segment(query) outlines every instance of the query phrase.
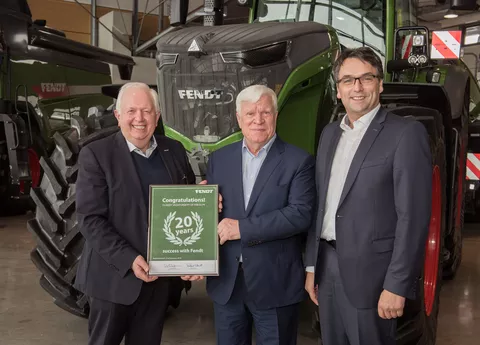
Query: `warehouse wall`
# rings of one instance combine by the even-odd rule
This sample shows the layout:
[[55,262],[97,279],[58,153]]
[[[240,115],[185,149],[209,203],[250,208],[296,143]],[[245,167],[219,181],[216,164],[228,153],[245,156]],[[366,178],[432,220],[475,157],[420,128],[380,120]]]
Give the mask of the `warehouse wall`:
[[[90,43],[91,25],[90,14],[78,4],[74,2],[67,2],[63,0],[27,0],[31,10],[33,19],[45,19],[47,22],[47,26],[55,28],[65,32],[67,37],[84,43]],[[156,34],[158,26],[158,19],[157,15],[147,15],[144,21],[140,38],[142,40],[146,40],[152,37]],[[105,14],[113,10],[118,10],[117,8],[113,9],[108,7],[97,6],[97,17],[99,18]],[[131,12],[127,10],[123,10],[125,18],[131,16]],[[87,9],[91,12],[91,6],[87,4],[81,4]],[[168,25],[168,17],[164,17],[164,25]],[[144,7],[140,7],[139,10],[143,11]],[[131,27],[127,27],[127,30],[130,31]],[[139,18],[140,20],[142,15],[140,12]]]

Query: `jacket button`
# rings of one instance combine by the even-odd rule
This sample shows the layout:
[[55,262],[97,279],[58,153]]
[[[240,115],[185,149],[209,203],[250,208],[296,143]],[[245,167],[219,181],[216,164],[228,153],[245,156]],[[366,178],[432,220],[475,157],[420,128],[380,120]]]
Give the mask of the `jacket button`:
[[317,242],[320,242],[320,236],[317,236],[316,238]]

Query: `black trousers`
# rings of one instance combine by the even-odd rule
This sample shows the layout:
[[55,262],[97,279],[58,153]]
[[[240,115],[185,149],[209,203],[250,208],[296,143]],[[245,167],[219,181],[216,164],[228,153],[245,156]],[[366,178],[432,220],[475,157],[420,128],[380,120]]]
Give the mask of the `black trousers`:
[[377,308],[367,309],[356,309],[350,302],[344,291],[343,285],[340,277],[337,254],[334,248],[330,245],[322,241],[318,264],[319,282],[318,291],[319,313],[323,345],[395,345],[396,325],[396,319],[389,320],[380,318]]
[[88,323],[89,339],[88,345],[119,345],[125,336],[125,345],[159,345],[161,341],[164,321],[169,299],[169,292],[170,278],[159,278],[155,281],[150,283],[143,283],[139,296],[135,302],[131,305],[124,305],[94,298],[90,298],[90,311]]

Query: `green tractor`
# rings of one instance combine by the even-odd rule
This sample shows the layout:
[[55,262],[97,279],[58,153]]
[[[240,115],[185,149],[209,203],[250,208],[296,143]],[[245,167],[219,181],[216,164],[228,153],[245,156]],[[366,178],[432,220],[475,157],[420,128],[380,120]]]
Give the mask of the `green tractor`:
[[[33,21],[27,0],[1,0],[0,5],[0,63],[2,70],[0,78],[0,212],[5,215],[19,214],[31,209],[35,209],[35,217],[27,222],[27,227],[37,243],[30,255],[33,262],[41,273],[40,284],[54,299],[56,305],[73,314],[84,317],[89,314],[88,298],[72,288],[84,244],[84,239],[77,225],[75,208],[75,185],[78,168],[76,164],[77,155],[83,146],[118,130],[117,121],[113,113],[113,99],[118,93],[118,86],[111,85],[111,67],[118,68],[121,79],[129,81],[135,63],[131,57],[67,39],[64,33],[46,26],[43,20]],[[181,283],[172,289],[171,306],[178,307],[181,292],[190,285]]]
[[40,159],[51,153],[54,146],[54,132],[62,133],[76,127],[84,134],[103,124],[102,110],[112,103],[112,98],[101,95],[101,85],[111,83],[109,63],[118,65],[123,78],[129,79],[134,62],[131,58],[67,39],[64,33],[46,26],[46,22],[41,20],[33,20],[26,0],[3,0],[0,4],[0,64],[2,72],[0,78],[0,214],[7,215],[22,213],[33,207],[30,191],[41,184],[42,171],[48,170],[49,161]]
[[[65,149],[59,154],[58,147],[69,147],[77,153],[87,136],[107,127],[116,129],[117,122],[112,112],[107,109],[113,102],[111,97],[102,95],[102,86],[111,83],[110,64],[117,67],[122,78],[130,79],[134,62],[132,58],[67,39],[64,33],[46,26],[45,20],[33,20],[26,0],[1,0],[0,6],[0,212],[2,216],[22,213],[31,209],[36,209],[36,218],[28,222],[28,228],[39,244],[31,253],[32,260],[42,273],[41,284],[46,290],[53,294],[62,289],[55,273],[60,268],[61,259],[73,264],[80,255],[84,240],[78,230],[69,223],[60,220],[66,217],[74,217],[75,209],[69,208],[67,202],[62,202],[66,196],[68,183],[77,174],[75,169],[67,170],[63,162],[59,163],[57,157],[67,155],[67,162],[71,162]],[[73,271],[65,274],[71,282],[76,275]],[[69,252],[68,258],[61,253]]]
[[[337,100],[332,71],[333,63],[343,47],[370,46],[385,63],[386,77],[382,99],[382,105],[400,116],[413,117],[424,124],[430,136],[432,155],[433,195],[431,220],[422,275],[418,281],[418,299],[407,303],[406,310],[398,325],[398,344],[435,344],[440,290],[443,279],[453,279],[461,260],[464,217],[465,175],[470,102],[480,103],[480,99],[471,99],[472,95],[478,94],[478,84],[460,58],[461,40],[457,32],[429,31],[426,27],[414,26],[417,21],[413,2],[408,0],[385,1],[365,0],[335,1],[239,0],[239,4],[250,7],[249,24],[221,26],[223,5],[221,1],[206,2],[204,27],[186,27],[166,34],[157,41],[157,83],[166,135],[182,142],[189,152],[192,166],[201,179],[204,175],[209,153],[242,138],[235,116],[235,99],[239,91],[252,84],[265,84],[277,92],[279,111],[277,132],[284,140],[315,154],[320,134],[324,126],[344,115],[344,109]],[[465,10],[476,10],[476,1],[454,1],[451,6]],[[315,311],[314,324],[318,331],[318,315]],[[455,41],[442,42],[446,36],[452,36]],[[181,13],[181,0],[177,6]],[[448,54],[444,49],[454,50]]]
[[[430,135],[432,154],[433,193],[432,214],[423,272],[418,281],[418,299],[407,303],[406,310],[398,325],[398,344],[435,344],[440,289],[443,278],[453,278],[461,259],[461,236],[463,221],[467,132],[471,90],[478,87],[468,71],[458,58],[436,59],[431,56],[432,33],[426,28],[416,26],[415,9],[411,0],[376,1],[372,0],[317,1],[287,0],[239,0],[239,4],[250,8],[249,23],[222,26],[224,5],[222,0],[206,1],[203,13],[205,26],[185,26],[189,0],[172,1],[171,23],[176,27],[157,41],[157,85],[165,135],[180,141],[187,149],[192,166],[199,179],[203,178],[210,153],[242,138],[235,115],[235,97],[245,86],[259,83],[267,85],[277,92],[279,112],[277,133],[285,140],[315,154],[320,134],[324,126],[344,115],[344,109],[336,98],[336,87],[331,67],[343,47],[369,46],[376,51],[384,62],[387,73],[382,96],[382,104],[398,115],[414,117],[425,125]],[[51,293],[57,304],[72,306],[71,312],[84,315],[88,312],[83,296],[72,288],[77,258],[68,247],[58,251],[57,268],[53,273]],[[77,226],[72,214],[75,208],[74,175],[70,175],[65,193],[57,194],[57,202],[64,206],[56,211],[49,206],[51,228],[56,229],[66,224],[69,229]],[[57,147],[58,161],[57,170],[74,170],[78,152],[58,137]],[[318,331],[318,315],[310,302],[315,327]],[[91,136],[87,141],[112,132],[106,129]],[[55,174],[51,174],[52,184],[57,184]],[[109,89],[108,93],[115,97],[115,89]],[[71,210],[66,217],[63,210]]]

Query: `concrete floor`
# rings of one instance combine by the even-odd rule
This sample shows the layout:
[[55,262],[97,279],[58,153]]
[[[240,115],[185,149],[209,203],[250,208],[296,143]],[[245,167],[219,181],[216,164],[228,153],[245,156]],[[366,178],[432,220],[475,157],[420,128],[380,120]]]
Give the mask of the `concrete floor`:
[[[26,229],[26,221],[29,216],[0,219],[0,345],[58,345],[67,343],[71,345],[87,345],[87,320],[73,316],[54,305],[50,297],[38,284],[39,274],[30,259],[29,254],[35,243]],[[445,283],[442,290],[437,340],[437,345],[471,345],[479,343],[480,335],[480,224],[468,224],[464,242],[463,261],[455,280]],[[178,309],[172,312],[165,327],[162,345],[210,345],[215,343],[213,328],[212,306],[204,291],[204,282],[195,283],[192,290]],[[298,345],[313,345],[318,343],[312,338],[309,318],[301,321]]]

